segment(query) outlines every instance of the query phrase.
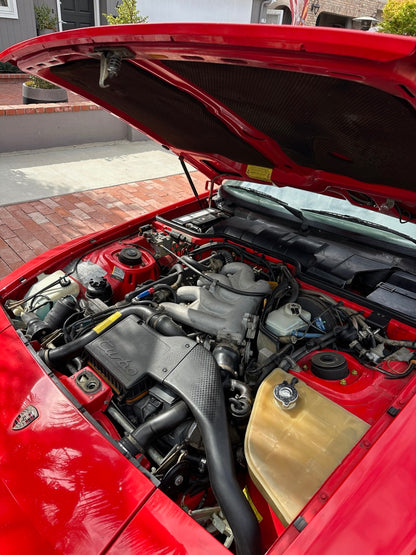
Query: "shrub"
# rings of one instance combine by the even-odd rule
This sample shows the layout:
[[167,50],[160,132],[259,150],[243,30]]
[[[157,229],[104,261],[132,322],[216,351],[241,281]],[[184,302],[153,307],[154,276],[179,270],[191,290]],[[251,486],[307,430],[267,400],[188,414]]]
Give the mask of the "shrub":
[[51,89],[55,89],[59,88],[59,87],[37,76],[31,76],[30,80],[25,83],[27,85],[34,88]]
[[388,0],[383,10],[383,20],[378,27],[378,31],[393,34],[416,36],[416,0]]
[[44,29],[51,29],[56,30],[58,25],[58,21],[57,16],[53,13],[51,8],[44,4],[39,5],[34,7],[35,16],[38,32]]
[[119,24],[136,23],[145,23],[148,18],[141,16],[136,4],[136,0],[122,0],[116,7],[117,14],[116,16],[109,14],[103,14],[107,21],[111,25]]
[[8,62],[0,62],[0,73],[23,73],[18,67]]

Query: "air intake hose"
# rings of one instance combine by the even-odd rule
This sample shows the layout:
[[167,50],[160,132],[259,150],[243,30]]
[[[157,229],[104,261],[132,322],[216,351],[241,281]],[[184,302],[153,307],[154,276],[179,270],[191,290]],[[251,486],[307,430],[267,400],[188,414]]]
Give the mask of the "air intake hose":
[[176,391],[186,401],[197,423],[202,436],[205,448],[210,479],[214,493],[229,523],[234,535],[238,555],[253,555],[260,553],[259,532],[258,522],[239,485],[235,476],[233,459],[228,430],[225,402],[219,369],[210,353],[200,345],[196,345],[185,358],[165,379],[164,383]]
[[[133,305],[121,308],[97,326],[80,337],[64,345],[51,349],[42,352],[41,355],[44,361],[51,367],[58,365],[78,354],[86,345],[95,339],[102,333],[109,330],[115,324],[130,315],[137,316],[151,327],[166,336],[184,336],[185,334],[181,327],[177,324],[167,315],[148,306],[142,305]],[[102,325],[107,321],[109,325]]]
[[[233,459],[229,435],[224,396],[219,369],[212,355],[200,345],[188,340],[187,348],[192,347],[176,366],[170,368],[164,376],[157,368],[149,368],[149,373],[154,378],[176,392],[186,403],[197,423],[204,443],[210,479],[214,494],[234,534],[238,555],[255,555],[261,552],[258,522],[239,485],[235,475]],[[129,441],[129,435],[122,439],[122,447],[132,455],[139,453],[138,444],[134,441]],[[170,350],[167,350],[165,355],[168,360]],[[130,435],[135,439],[135,430]]]
[[170,408],[150,418],[119,441],[119,445],[131,456],[135,456],[140,452],[144,453],[155,437],[163,435],[167,433],[183,422],[189,416],[189,409],[184,401],[179,401]]

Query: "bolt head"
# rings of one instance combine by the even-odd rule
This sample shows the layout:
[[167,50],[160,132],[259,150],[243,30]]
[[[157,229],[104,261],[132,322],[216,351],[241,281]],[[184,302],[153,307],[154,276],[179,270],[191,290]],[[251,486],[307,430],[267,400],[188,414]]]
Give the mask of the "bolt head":
[[175,486],[179,486],[183,483],[184,479],[182,475],[178,475],[175,479],[174,482]]

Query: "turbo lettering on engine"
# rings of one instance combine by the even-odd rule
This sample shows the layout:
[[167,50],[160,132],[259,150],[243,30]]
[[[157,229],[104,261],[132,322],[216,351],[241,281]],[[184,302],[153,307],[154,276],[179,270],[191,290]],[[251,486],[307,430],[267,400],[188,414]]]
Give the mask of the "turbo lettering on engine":
[[116,362],[117,362],[119,368],[123,370],[130,376],[134,376],[138,373],[138,369],[130,365],[134,364],[134,361],[122,358],[120,352],[114,344],[110,341],[106,340],[103,340],[98,343],[98,347],[104,352],[106,356]]

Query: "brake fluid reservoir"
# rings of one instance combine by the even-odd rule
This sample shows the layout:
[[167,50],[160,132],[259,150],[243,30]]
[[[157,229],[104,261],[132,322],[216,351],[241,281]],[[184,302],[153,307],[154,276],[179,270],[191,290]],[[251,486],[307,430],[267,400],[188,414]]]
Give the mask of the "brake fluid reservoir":
[[288,303],[278,309],[271,312],[266,319],[266,327],[274,334],[279,337],[291,335],[295,331],[301,331],[307,328],[311,318],[311,313],[303,309],[299,303]]
[[[317,392],[301,381],[288,383],[292,376],[280,369],[275,369],[263,382],[257,393],[247,430],[245,440],[245,454],[251,479],[284,525],[289,524],[370,427],[367,423]],[[287,395],[276,399],[276,388],[280,385],[280,390],[286,391],[287,385],[294,386],[298,397],[292,406],[288,405]]]
[[52,303],[68,295],[78,296],[79,292],[79,284],[69,276],[65,277],[66,275],[63,271],[59,270],[51,274],[40,274],[36,283],[30,288],[25,296],[29,300],[26,304],[25,309],[36,313],[39,318],[43,319],[51,308]]

